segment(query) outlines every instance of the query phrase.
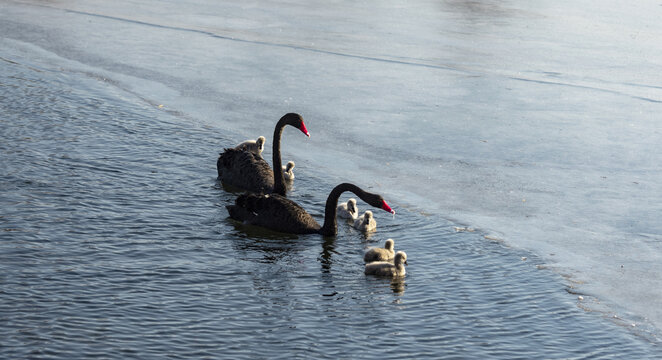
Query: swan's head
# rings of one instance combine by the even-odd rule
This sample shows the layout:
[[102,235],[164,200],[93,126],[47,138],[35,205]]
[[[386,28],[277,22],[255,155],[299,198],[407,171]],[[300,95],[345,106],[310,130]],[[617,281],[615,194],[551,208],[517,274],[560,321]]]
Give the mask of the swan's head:
[[372,218],[373,218],[373,214],[372,211],[368,210],[364,212],[364,221],[369,223]]
[[264,136],[260,136],[256,141],[256,144],[259,150],[262,151],[263,151],[266,140]]
[[384,246],[385,249],[390,250],[392,251],[394,248],[394,240],[392,239],[387,239]]
[[356,201],[354,198],[350,198],[347,202],[347,206],[348,210],[352,213],[354,213],[358,212],[358,207],[357,209]]
[[402,251],[398,251],[395,256],[394,259],[394,264],[403,264],[408,265],[407,261],[407,257],[406,253]]
[[286,172],[290,172],[295,166],[295,163],[293,161],[289,161],[286,165]]
[[287,124],[294,126],[297,128],[307,136],[310,137],[310,135],[304,123],[303,119],[300,114],[293,113],[289,113],[285,115],[284,115],[282,119],[285,119]]

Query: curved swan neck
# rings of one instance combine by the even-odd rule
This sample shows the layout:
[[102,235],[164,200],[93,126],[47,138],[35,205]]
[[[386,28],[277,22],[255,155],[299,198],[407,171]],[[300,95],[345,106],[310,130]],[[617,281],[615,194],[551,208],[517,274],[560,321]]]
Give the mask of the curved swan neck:
[[325,208],[325,212],[324,223],[320,231],[321,234],[327,236],[332,236],[337,234],[337,222],[336,218],[338,201],[341,194],[346,191],[351,191],[363,200],[367,193],[365,192],[357,186],[349,183],[342,183],[334,188],[328,196]]
[[280,152],[281,138],[283,130],[286,125],[290,125],[297,128],[309,137],[310,135],[307,131],[300,115],[293,113],[287,113],[278,122],[274,130],[273,142],[272,147],[274,184],[274,188],[273,192],[285,196],[287,191],[284,182],[285,181],[282,169],[281,153]]
[[280,151],[281,139],[284,127],[288,124],[289,117],[285,114],[278,122],[274,130],[273,140],[272,147],[272,158],[274,181],[274,187],[273,192],[284,196],[286,195],[286,187],[284,184],[284,178],[282,170],[281,152]]

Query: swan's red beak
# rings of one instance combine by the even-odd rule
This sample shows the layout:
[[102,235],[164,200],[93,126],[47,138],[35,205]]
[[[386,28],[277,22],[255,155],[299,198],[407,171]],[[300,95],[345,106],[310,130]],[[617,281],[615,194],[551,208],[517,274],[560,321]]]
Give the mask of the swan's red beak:
[[308,137],[310,137],[310,135],[304,123],[302,121],[301,124],[299,128],[301,132],[302,132]]
[[385,200],[383,200],[382,203],[382,209],[386,211],[392,213],[390,214],[395,214],[395,211],[391,209],[391,207],[387,204]]

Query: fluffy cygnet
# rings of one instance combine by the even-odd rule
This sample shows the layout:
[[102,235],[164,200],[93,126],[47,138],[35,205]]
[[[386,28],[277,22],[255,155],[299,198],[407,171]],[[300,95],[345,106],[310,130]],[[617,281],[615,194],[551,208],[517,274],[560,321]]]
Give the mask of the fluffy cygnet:
[[354,220],[358,218],[358,208],[356,204],[356,200],[354,198],[350,198],[346,203],[339,204],[337,207],[337,215],[342,218],[352,219]]
[[293,168],[295,167],[295,163],[293,161],[289,161],[286,166],[282,166],[284,178],[287,181],[292,181],[296,178],[293,172]]
[[395,255],[393,265],[389,262],[373,262],[365,265],[365,269],[364,273],[367,275],[372,275],[394,277],[398,277],[405,276],[406,272],[404,265],[407,265],[407,257],[406,253],[402,251],[398,251]]
[[368,209],[363,215],[356,219],[353,225],[358,230],[366,232],[375,230],[377,223],[373,216],[373,213]]
[[264,136],[260,136],[257,140],[247,140],[237,145],[234,149],[241,150],[245,150],[251,152],[256,155],[260,157],[265,145],[266,140]]
[[365,253],[364,258],[364,262],[368,263],[372,262],[381,261],[391,261],[394,257],[394,239],[388,239],[385,243],[384,248],[371,248]]

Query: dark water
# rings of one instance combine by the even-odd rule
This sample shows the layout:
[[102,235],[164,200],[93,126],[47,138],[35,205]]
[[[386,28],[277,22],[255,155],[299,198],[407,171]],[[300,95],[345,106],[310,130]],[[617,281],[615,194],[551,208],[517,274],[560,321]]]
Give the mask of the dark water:
[[[116,86],[110,79],[29,60],[7,49],[0,60],[0,188],[0,358],[305,358],[655,358],[661,355],[658,345],[597,313],[584,311],[578,304],[578,295],[534,256],[489,240],[476,232],[456,232],[453,224],[435,215],[404,207],[400,199],[389,197],[388,189],[378,189],[398,212],[397,217],[375,210],[379,230],[368,238],[341,222],[337,238],[277,235],[231,222],[224,207],[234,197],[215,182],[215,158],[221,147],[240,141],[223,134],[226,129],[210,128],[185,115],[168,112]],[[362,254],[365,247],[382,245],[387,238],[395,239],[396,249],[408,252],[408,274],[405,280],[393,281],[363,276]],[[312,168],[299,168],[293,197],[321,219],[322,203],[335,183]]]

